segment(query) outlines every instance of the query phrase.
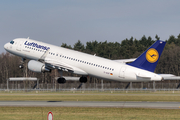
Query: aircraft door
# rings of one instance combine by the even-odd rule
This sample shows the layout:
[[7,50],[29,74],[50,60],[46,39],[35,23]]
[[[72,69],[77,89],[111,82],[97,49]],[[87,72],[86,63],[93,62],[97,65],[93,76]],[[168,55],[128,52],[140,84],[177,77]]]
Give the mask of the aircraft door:
[[120,71],[119,76],[121,79],[125,78],[125,73],[126,67],[122,66],[124,67],[121,67]]
[[20,42],[19,40],[16,50],[21,51],[21,48],[23,44],[23,43],[22,39]]

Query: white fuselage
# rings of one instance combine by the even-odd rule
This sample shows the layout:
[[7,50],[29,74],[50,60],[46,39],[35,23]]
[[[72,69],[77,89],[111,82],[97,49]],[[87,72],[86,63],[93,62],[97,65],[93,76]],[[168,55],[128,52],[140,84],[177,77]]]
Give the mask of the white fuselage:
[[46,59],[52,59],[55,61],[60,61],[67,64],[67,65],[72,66],[86,72],[85,73],[81,75],[87,75],[96,77],[109,80],[120,81],[128,82],[133,81],[131,82],[150,81],[158,81],[162,80],[162,77],[157,74],[141,69],[122,63],[96,56],[72,50],[41,42],[29,39],[21,38],[19,38],[14,40],[14,44],[12,44],[8,43],[4,45],[4,48],[9,52],[20,57],[29,59],[34,60],[38,60],[44,54],[47,49],[50,49],[48,55],[47,53]]

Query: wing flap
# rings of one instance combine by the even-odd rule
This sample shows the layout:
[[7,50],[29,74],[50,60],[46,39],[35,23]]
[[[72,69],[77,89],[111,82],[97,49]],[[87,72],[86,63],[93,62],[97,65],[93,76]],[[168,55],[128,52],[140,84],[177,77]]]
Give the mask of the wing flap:
[[77,74],[84,75],[88,75],[86,72],[81,69],[67,64],[63,62],[52,59],[47,58],[46,57],[45,62],[47,66],[56,69],[54,68],[58,69],[70,72]]
[[47,66],[54,68],[61,69],[65,69],[73,71],[73,68],[70,66],[62,62],[54,60],[55,59],[45,59],[45,64],[46,62]]

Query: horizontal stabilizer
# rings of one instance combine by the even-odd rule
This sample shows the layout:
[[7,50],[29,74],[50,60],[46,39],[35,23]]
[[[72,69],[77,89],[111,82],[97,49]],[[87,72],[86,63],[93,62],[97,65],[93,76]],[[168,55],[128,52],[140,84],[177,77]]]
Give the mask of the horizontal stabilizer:
[[172,74],[159,74],[163,79],[164,80],[180,80],[180,76],[176,76]]

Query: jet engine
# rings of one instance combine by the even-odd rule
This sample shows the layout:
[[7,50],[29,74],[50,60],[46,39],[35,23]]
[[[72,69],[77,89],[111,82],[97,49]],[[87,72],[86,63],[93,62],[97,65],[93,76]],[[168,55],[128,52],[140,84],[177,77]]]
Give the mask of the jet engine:
[[46,68],[44,63],[38,62],[40,61],[30,60],[28,63],[28,69],[34,72],[50,72],[51,70]]
[[61,77],[57,79],[57,81],[59,84],[63,84],[66,83],[66,79],[62,77]]

